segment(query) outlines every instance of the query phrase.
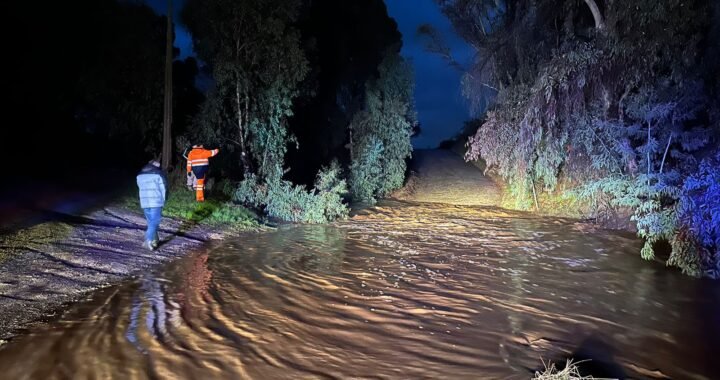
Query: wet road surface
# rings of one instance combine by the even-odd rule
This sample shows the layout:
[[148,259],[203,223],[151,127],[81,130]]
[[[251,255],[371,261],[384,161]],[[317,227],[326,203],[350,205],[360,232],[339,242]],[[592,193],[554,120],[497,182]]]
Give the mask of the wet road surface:
[[637,252],[641,243],[631,235],[595,229],[578,221],[538,217],[489,207],[399,202],[385,202],[336,225],[287,227],[268,232],[245,234],[193,253],[162,270],[104,290],[72,308],[60,318],[35,327],[0,349],[0,374],[9,379],[239,379],[426,378],[453,379],[526,379],[547,360],[563,361],[567,357],[591,359],[593,365],[616,377],[698,379],[720,378],[720,362],[716,359],[720,338],[720,285],[688,278],[657,263],[642,262]]
[[500,205],[502,200],[501,188],[486,176],[476,167],[469,163],[464,162],[463,158],[450,150],[415,150],[413,154],[412,169],[416,174],[416,183],[410,194],[401,194],[400,199],[411,201],[463,205],[496,206]]

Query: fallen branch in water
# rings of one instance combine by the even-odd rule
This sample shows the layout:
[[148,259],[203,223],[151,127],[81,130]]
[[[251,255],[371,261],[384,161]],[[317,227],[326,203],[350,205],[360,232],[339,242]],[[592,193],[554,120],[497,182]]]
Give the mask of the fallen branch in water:
[[554,363],[543,363],[546,369],[542,372],[536,372],[532,380],[592,380],[596,378],[589,376],[581,376],[578,365],[583,362],[573,362],[572,359],[568,359],[563,370],[557,370]]

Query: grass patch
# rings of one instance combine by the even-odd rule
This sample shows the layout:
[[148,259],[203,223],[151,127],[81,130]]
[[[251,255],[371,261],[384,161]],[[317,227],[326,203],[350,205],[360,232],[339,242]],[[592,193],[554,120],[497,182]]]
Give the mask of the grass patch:
[[[222,194],[213,194],[202,203],[196,202],[194,193],[184,188],[173,188],[170,192],[163,211],[163,217],[167,217],[204,225],[218,226],[222,225],[238,229],[252,229],[260,226],[257,215],[243,206],[235,204]],[[140,210],[140,206],[137,192],[134,188],[120,202],[121,206],[136,211]]]
[[536,192],[537,198],[537,206],[532,193],[526,193],[521,186],[507,183],[500,178],[493,176],[493,180],[500,186],[502,196],[500,207],[513,210],[528,211],[534,212],[546,216],[584,219],[593,216],[592,205],[589,201],[580,198],[573,192],[567,189],[563,184],[559,184],[557,188],[550,192],[540,189]]

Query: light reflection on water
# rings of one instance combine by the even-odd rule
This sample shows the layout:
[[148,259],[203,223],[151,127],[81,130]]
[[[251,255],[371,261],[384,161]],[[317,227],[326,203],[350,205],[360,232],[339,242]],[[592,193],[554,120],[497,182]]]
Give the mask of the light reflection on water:
[[0,350],[0,372],[13,379],[170,378],[527,378],[542,365],[541,359],[564,360],[566,356],[590,357],[598,367],[640,378],[666,375],[675,378],[716,378],[720,374],[715,361],[720,333],[718,284],[690,279],[638,258],[638,241],[631,236],[599,230],[571,220],[541,218],[489,208],[401,203],[388,203],[359,213],[352,220],[330,226],[285,227],[273,232],[245,235],[192,254],[160,272],[96,294],[92,300],[78,305],[59,320],[39,327]]

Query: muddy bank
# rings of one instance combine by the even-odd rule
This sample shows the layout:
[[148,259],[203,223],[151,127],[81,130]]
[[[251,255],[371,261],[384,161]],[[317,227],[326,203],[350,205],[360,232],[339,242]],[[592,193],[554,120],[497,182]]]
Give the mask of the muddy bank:
[[140,214],[118,207],[107,207],[81,215],[74,215],[52,212],[54,221],[40,224],[0,238],[0,251],[6,257],[0,264],[0,339],[6,340],[16,334],[30,322],[46,319],[62,311],[62,306],[81,299],[94,290],[114,284],[183,255],[211,240],[221,239],[228,231],[219,231],[192,223],[164,218],[160,228],[161,246],[157,251],[151,252],[142,248],[145,220]]

